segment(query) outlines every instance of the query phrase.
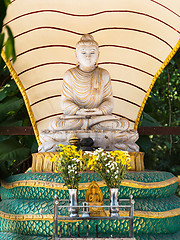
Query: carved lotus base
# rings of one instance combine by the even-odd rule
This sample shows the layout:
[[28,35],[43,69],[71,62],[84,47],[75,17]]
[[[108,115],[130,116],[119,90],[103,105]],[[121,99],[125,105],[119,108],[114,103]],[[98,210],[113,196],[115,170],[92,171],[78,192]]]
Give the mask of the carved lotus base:
[[[56,152],[43,152],[41,153],[36,153],[32,154],[32,172],[53,172],[55,169],[54,163],[49,161],[49,158],[53,157]],[[144,156],[144,152],[129,152],[131,160],[131,167],[130,171],[144,171],[144,159],[143,161]]]
[[146,153],[142,152],[129,152],[129,153],[131,160],[130,165],[131,163],[131,167],[130,171],[144,171],[145,167],[144,166],[144,154]]
[[32,172],[53,172],[55,170],[55,166],[54,163],[49,161],[49,158],[53,157],[56,153],[57,152],[43,152],[41,153],[36,153],[32,154]]

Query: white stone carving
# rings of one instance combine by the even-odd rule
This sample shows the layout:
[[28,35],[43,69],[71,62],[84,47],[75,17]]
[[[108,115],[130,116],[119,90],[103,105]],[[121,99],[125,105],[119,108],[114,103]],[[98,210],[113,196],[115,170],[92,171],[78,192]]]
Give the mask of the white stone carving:
[[40,137],[42,144],[39,148],[39,152],[48,151],[56,151],[56,145],[60,143],[65,145],[69,144],[68,140],[72,135],[73,130],[75,134],[79,139],[90,137],[94,140],[94,147],[100,147],[106,150],[116,150],[139,151],[139,147],[135,142],[138,138],[138,134],[136,130],[129,130],[129,121],[126,119],[117,117],[112,115],[113,105],[113,99],[110,75],[106,70],[98,67],[97,62],[99,54],[98,45],[92,36],[88,34],[82,36],[81,40],[77,43],[76,50],[76,54],[78,62],[78,66],[70,69],[65,73],[63,81],[61,106],[62,104],[63,115],[52,120],[49,125],[49,129],[41,132]]

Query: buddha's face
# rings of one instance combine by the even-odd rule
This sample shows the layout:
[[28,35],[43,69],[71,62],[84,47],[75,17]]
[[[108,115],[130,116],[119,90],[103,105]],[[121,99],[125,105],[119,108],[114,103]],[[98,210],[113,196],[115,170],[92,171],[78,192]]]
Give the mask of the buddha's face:
[[96,189],[94,188],[92,188],[92,194],[94,195],[96,193]]
[[97,46],[93,45],[80,45],[76,50],[76,55],[81,68],[88,71],[94,68],[98,59],[99,53]]

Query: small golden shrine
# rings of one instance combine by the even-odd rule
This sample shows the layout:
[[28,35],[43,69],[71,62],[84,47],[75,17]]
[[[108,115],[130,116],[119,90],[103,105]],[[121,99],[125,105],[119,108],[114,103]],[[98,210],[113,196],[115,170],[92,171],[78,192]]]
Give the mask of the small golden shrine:
[[[89,203],[89,206],[94,206],[92,205],[101,206],[103,205],[103,195],[101,190],[98,184],[93,180],[91,184],[89,185],[88,189],[85,194],[85,201]],[[102,207],[90,207],[89,209],[91,218],[92,217],[105,216],[106,216],[106,214],[103,209]]]

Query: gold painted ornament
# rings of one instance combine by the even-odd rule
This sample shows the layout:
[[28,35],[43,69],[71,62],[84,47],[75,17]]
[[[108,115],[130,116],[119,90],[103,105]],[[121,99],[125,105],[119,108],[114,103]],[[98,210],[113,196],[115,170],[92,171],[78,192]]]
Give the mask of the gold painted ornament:
[[[101,190],[98,184],[93,180],[91,184],[89,186],[85,194],[85,201],[88,202],[89,206],[94,206],[92,205],[101,206],[103,205],[103,195]],[[102,217],[106,216],[106,214],[102,207],[91,207],[89,208],[90,212],[90,216],[93,217],[97,217],[102,216]]]

